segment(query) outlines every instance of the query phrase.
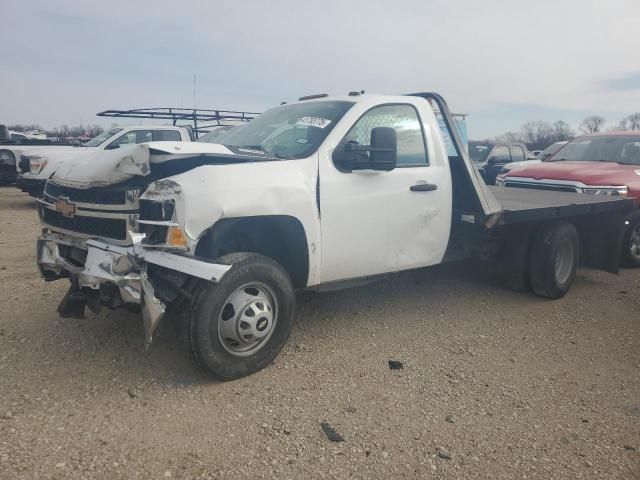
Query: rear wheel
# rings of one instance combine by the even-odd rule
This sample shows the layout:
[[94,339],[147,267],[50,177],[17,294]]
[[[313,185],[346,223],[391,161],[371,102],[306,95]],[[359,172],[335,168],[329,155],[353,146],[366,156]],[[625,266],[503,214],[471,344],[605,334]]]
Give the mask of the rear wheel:
[[636,268],[640,267],[640,215],[635,215],[631,220],[624,237],[622,256],[622,265],[629,267]]
[[197,295],[188,323],[191,350],[198,363],[215,377],[224,380],[236,379],[256,372],[274,360],[288,339],[292,327],[295,310],[295,293],[289,275],[278,263],[269,258],[254,253],[235,253],[219,258],[216,262],[233,265],[218,284],[203,285]]
[[571,286],[575,278],[579,257],[579,238],[575,227],[571,224],[563,222],[558,222],[543,227],[536,235],[534,239],[529,262],[530,281],[532,289],[536,295],[554,299],[564,296]]

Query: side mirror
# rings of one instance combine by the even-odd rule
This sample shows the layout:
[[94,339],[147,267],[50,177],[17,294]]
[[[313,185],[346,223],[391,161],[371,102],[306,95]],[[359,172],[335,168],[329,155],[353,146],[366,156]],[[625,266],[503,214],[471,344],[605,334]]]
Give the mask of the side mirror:
[[388,127],[376,127],[371,130],[370,145],[361,145],[351,142],[346,143],[338,147],[333,155],[333,160],[336,165],[341,171],[348,172],[355,170],[369,170],[390,171],[396,168],[397,156],[397,135],[395,129]]
[[111,150],[116,149],[121,147],[119,146],[121,145],[112,143],[106,146],[105,145],[105,150]]

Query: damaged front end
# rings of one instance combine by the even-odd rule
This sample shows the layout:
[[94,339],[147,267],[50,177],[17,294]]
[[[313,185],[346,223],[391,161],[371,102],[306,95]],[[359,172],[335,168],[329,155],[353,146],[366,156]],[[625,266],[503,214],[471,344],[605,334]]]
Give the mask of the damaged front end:
[[37,262],[43,278],[48,281],[69,277],[72,284],[57,310],[62,317],[84,318],[86,306],[97,313],[103,306],[114,308],[137,305],[141,308],[145,330],[145,349],[151,344],[153,333],[166,310],[168,302],[174,300],[182,290],[182,285],[192,278],[218,282],[231,267],[227,265],[213,263],[178,253],[148,249],[141,243],[145,235],[129,232],[133,243],[126,247],[92,239],[84,241],[58,233],[45,230],[37,243]]

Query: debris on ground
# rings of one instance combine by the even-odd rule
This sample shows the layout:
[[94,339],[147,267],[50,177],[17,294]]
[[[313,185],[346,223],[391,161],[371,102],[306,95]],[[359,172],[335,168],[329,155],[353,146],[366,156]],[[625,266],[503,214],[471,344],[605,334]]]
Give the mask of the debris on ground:
[[325,422],[321,422],[321,426],[328,439],[333,442],[344,442],[345,440],[341,435],[336,432],[336,431],[329,423]]
[[388,363],[390,369],[393,370],[399,370],[403,369],[403,363],[399,361],[393,360],[389,360]]
[[452,458],[450,453],[443,448],[442,447],[438,447],[437,453],[438,457],[439,457],[446,460],[451,460]]

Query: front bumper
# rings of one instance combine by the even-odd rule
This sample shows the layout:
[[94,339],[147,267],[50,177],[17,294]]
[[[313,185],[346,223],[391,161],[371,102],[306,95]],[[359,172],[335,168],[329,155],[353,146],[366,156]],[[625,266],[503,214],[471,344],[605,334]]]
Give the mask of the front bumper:
[[[78,291],[99,291],[105,284],[117,287],[120,297],[124,303],[141,305],[145,331],[145,348],[150,345],[154,331],[165,312],[166,306],[156,295],[147,271],[148,265],[156,265],[212,282],[219,282],[231,266],[213,263],[176,253],[147,249],[141,243],[143,235],[132,234],[134,241],[133,245],[126,247],[112,244],[99,240],[90,240],[84,241],[45,230],[37,242],[37,263],[43,277],[47,280],[53,280],[64,277],[70,277]],[[86,258],[83,264],[78,261],[77,251],[86,251]]]
[[16,180],[16,184],[20,190],[34,197],[38,197],[42,195],[46,183],[46,179],[34,179],[26,178],[19,174]]

